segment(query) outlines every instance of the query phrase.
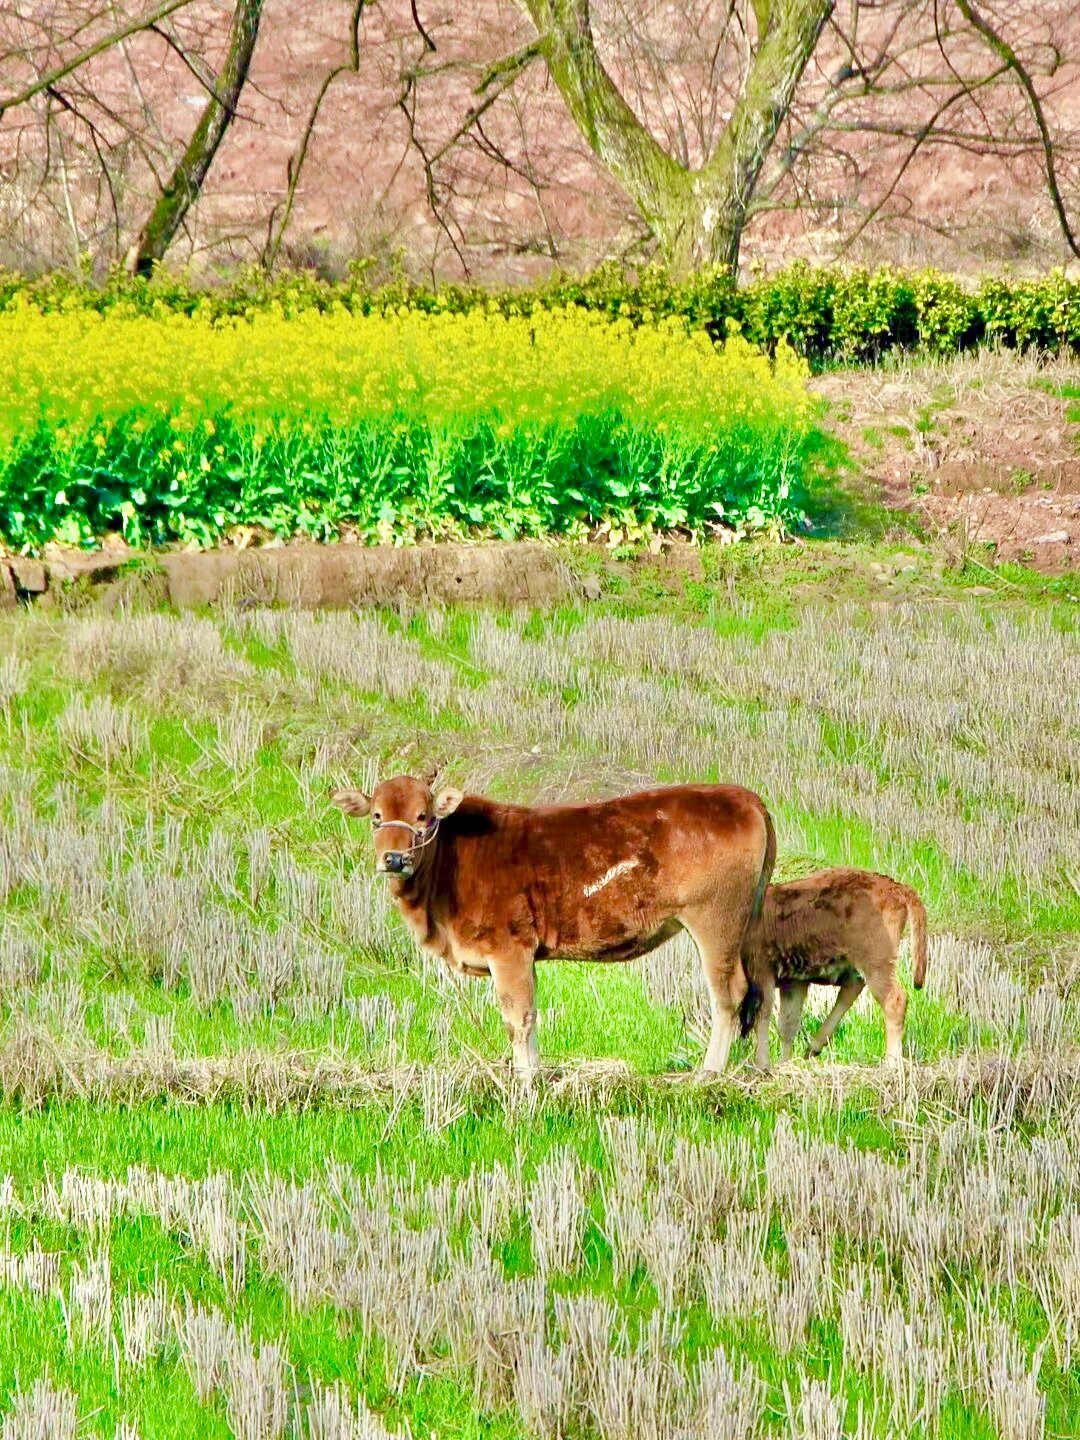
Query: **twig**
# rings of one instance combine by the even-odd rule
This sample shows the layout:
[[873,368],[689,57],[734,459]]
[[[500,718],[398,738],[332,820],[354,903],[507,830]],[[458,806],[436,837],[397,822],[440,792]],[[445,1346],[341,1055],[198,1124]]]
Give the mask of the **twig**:
[[293,210],[297,188],[312,136],[322,105],[331,86],[344,73],[358,74],[360,63],[360,26],[367,0],[354,0],[350,23],[350,48],[348,58],[327,73],[314,100],[298,147],[287,163],[287,190],[280,221],[275,234],[274,223],[278,208],[273,206],[268,221],[267,243],[262,256],[263,267],[270,270],[274,266]]

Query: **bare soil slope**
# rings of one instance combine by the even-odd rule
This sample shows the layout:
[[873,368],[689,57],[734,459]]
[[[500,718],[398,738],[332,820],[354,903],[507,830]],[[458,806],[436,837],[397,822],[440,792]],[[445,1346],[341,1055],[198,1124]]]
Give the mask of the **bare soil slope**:
[[1080,564],[1080,431],[1077,402],[1063,398],[1060,390],[1080,387],[1080,367],[1062,362],[1044,363],[1011,355],[984,353],[945,364],[912,366],[901,370],[840,371],[817,377],[811,385],[829,403],[828,422],[890,506],[914,509],[954,547],[974,549],[992,544],[995,559],[1023,561],[1043,569],[1073,568]]

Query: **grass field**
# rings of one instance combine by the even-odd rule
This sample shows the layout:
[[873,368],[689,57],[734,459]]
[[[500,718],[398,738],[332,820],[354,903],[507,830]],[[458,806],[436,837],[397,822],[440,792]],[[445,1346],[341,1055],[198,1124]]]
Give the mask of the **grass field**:
[[[242,610],[219,616],[29,612],[0,620],[0,886],[6,922],[0,936],[0,1210],[0,1384],[5,1436],[300,1437],[594,1437],[625,1440],[935,1436],[1009,1440],[1076,1435],[1080,1413],[1080,724],[1080,658],[1074,602],[1024,576],[941,582],[920,550],[887,555],[896,577],[885,597],[825,546],[778,577],[724,551],[682,596],[646,587],[546,616],[429,611],[355,615]],[[415,953],[372,877],[369,832],[328,805],[329,788],[431,763],[455,782],[513,799],[601,796],[653,780],[730,779],[760,790],[778,823],[781,877],[840,861],[883,869],[919,887],[931,914],[928,987],[910,1000],[904,1071],[881,1070],[882,1024],[865,995],[840,1029],[829,1061],[797,1061],[762,1079],[744,1062],[719,1081],[696,1081],[707,1010],[691,947],[679,943],[629,967],[541,967],[541,1085],[527,1096],[513,1086],[498,1012],[483,982],[456,982]]]

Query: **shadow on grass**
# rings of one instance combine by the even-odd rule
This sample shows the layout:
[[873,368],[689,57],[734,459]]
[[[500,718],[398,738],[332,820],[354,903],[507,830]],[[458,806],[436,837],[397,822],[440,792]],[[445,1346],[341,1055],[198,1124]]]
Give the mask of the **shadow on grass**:
[[812,527],[807,534],[815,538],[878,541],[902,531],[922,538],[921,524],[912,512],[888,507],[883,503],[878,487],[851,455],[850,447],[836,435],[819,425],[813,432],[807,447],[807,477],[802,488],[801,502]]

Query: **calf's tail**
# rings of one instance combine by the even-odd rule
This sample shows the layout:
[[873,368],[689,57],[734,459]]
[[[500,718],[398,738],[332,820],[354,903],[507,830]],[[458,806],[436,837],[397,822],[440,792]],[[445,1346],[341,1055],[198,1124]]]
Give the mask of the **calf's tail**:
[[927,921],[926,910],[920,898],[914,890],[908,890],[905,897],[909,922],[911,926],[913,970],[913,983],[915,988],[922,988],[926,976],[928,956]]
[[739,1025],[741,1038],[746,1038],[753,1032],[763,1001],[763,995],[762,991],[755,981],[748,976],[748,988],[739,1009]]
[[756,971],[755,958],[763,939],[765,897],[775,862],[777,850],[775,830],[771,816],[763,804],[762,813],[765,826],[765,846],[760,870],[742,946],[742,961],[748,987],[739,1009],[740,1034],[744,1039],[752,1032],[763,1001],[763,994],[754,977]]

